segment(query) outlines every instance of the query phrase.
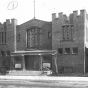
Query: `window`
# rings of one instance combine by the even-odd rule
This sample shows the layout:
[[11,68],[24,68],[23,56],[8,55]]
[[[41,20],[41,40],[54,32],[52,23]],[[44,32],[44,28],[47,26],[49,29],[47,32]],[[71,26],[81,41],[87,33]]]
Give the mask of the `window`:
[[42,31],[43,30],[39,29],[39,43],[40,47],[39,45],[40,49],[42,46]]
[[3,35],[1,31],[0,33],[0,44],[4,43],[3,42]]
[[62,26],[63,32],[63,40],[72,40],[73,38],[73,25],[68,25],[70,24]]
[[6,32],[3,32],[3,44],[6,44]]
[[73,39],[73,35],[74,31],[73,29],[73,25],[71,25],[71,39]]
[[63,26],[63,41],[65,38],[65,26]]
[[69,39],[69,26],[65,27],[67,28],[66,32],[67,30],[67,39]]
[[6,44],[6,32],[0,32],[0,44]]
[[75,46],[72,50],[72,54],[78,54],[78,48],[76,47]]
[[48,32],[48,39],[50,39],[52,37],[51,32]]
[[88,27],[86,25],[86,40],[88,43]]
[[41,28],[35,26],[34,28],[34,26],[30,28],[27,30],[27,47],[33,49],[31,48],[35,49],[39,49],[40,46],[41,48],[42,44],[42,32]]
[[38,44],[38,29],[35,29],[35,46],[39,45]]
[[10,56],[10,51],[6,51],[7,56]]
[[1,56],[5,56],[5,51],[1,51]]
[[58,48],[58,52],[59,54],[63,54],[63,49],[62,48]]
[[65,54],[70,54],[70,48],[65,48]]
[[35,38],[34,40],[35,36],[36,35],[32,34],[31,43],[31,48],[34,48],[35,46]]
[[17,42],[20,42],[20,34],[18,34],[17,37]]

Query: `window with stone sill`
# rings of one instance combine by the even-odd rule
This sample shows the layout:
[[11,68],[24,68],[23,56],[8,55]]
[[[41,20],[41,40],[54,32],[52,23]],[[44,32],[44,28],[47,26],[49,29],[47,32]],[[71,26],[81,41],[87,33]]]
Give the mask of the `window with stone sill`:
[[0,44],[6,44],[6,32],[0,32]]
[[72,40],[73,40],[73,25],[68,25],[70,24],[62,26],[62,31],[63,29],[62,36],[62,40],[68,41],[69,39],[69,41]]
[[48,32],[48,38],[49,40],[52,36],[51,32]]
[[65,48],[65,54],[68,55],[70,54],[70,48]]
[[78,54],[78,47],[74,47],[73,49],[72,47],[72,54]]
[[20,42],[20,39],[21,35],[19,33],[17,36],[17,42]]
[[40,49],[39,48],[42,44],[42,29],[38,27],[34,26],[36,27],[32,27],[27,30],[27,47],[36,49]]
[[58,48],[58,54],[62,55],[63,53],[63,48]]

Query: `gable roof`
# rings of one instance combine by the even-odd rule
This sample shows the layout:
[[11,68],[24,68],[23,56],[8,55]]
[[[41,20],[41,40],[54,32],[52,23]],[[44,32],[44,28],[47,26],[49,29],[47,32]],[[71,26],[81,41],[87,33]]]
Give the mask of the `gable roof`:
[[[41,22],[45,23],[49,21],[45,21],[33,18],[34,19],[29,20],[29,21],[22,23],[24,24],[19,24],[21,25],[26,24],[30,22],[37,21],[37,22]],[[49,24],[51,22],[50,20]]]

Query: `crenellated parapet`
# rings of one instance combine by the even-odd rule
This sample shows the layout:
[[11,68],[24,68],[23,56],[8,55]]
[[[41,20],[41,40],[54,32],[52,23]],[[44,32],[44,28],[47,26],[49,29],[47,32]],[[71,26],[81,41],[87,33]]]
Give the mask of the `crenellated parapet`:
[[12,29],[12,26],[16,25],[15,26],[17,25],[17,20],[15,19],[5,19],[7,20],[3,23],[0,23],[0,32],[3,32],[7,30],[7,31]]
[[71,14],[70,13],[68,17],[65,13],[64,15],[63,12],[58,13],[58,17],[56,17],[56,13],[53,13],[52,16],[52,22],[56,20],[56,19],[61,20],[63,24],[70,23],[68,24],[72,24],[75,18],[86,16],[85,15],[86,12],[85,9],[82,10],[81,9],[79,14],[78,15],[78,10],[73,11]]
[[52,20],[55,20],[56,18],[56,13],[53,13],[52,16]]

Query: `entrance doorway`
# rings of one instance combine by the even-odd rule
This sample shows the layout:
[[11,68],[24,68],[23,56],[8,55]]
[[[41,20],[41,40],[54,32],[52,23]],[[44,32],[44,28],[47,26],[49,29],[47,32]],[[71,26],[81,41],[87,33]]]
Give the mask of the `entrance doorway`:
[[24,56],[25,60],[25,69],[28,70],[39,70],[39,56],[37,55],[26,55]]

